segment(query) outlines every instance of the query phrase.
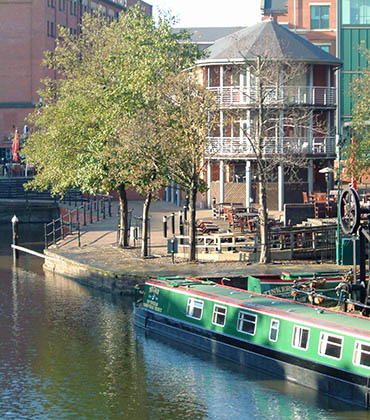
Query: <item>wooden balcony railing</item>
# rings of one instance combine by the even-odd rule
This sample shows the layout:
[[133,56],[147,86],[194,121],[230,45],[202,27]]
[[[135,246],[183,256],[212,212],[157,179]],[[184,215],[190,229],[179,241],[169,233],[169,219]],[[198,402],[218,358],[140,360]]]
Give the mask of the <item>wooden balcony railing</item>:
[[[320,106],[336,106],[336,88],[332,87],[289,86],[283,87],[269,86],[263,88],[264,94],[263,103],[270,106],[293,105]],[[226,106],[252,106],[258,104],[257,87],[246,87],[230,86],[228,87],[208,87],[209,90],[216,93],[217,97],[217,103]]]
[[[287,137],[277,138],[264,138],[262,155],[287,154],[320,155],[331,155],[335,156],[335,137],[315,137],[312,140],[306,137]],[[235,137],[209,137],[205,152],[206,157],[230,157],[228,158],[252,157],[256,154],[251,143],[247,138]]]

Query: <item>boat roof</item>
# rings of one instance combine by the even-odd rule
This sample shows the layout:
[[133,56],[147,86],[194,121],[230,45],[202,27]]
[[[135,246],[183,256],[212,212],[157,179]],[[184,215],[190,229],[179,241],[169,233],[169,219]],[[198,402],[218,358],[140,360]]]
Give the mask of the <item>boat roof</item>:
[[370,339],[370,319],[359,315],[339,311],[315,305],[298,302],[291,299],[285,299],[221,285],[211,281],[206,281],[184,277],[159,277],[146,282],[146,283],[173,290],[180,293],[195,295],[196,297],[213,300],[222,303],[247,309],[253,311],[267,314],[275,318],[281,319],[285,319],[302,324],[330,330],[335,330],[335,332],[347,335],[359,336],[363,338]]

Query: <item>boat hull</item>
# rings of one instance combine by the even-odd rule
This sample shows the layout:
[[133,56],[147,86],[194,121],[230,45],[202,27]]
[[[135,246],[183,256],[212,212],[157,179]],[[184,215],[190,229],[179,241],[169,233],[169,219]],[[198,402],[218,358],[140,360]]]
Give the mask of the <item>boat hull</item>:
[[280,352],[267,347],[259,346],[244,340],[222,334],[168,317],[139,306],[134,306],[134,322],[136,326],[146,330],[191,346],[229,360],[244,366],[259,369],[282,379],[308,387],[328,396],[332,396],[342,401],[364,407],[369,409],[369,384],[366,378],[340,370]]

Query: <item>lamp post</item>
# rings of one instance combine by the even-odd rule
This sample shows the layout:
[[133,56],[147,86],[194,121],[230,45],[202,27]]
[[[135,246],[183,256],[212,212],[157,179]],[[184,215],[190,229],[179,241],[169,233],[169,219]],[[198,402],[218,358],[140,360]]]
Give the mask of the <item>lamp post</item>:
[[340,265],[342,261],[342,250],[341,239],[340,218],[340,214],[339,207],[340,203],[341,187],[341,171],[342,149],[347,138],[340,136],[342,135],[337,135],[337,156],[338,160],[337,169],[337,233],[336,256],[336,265]]

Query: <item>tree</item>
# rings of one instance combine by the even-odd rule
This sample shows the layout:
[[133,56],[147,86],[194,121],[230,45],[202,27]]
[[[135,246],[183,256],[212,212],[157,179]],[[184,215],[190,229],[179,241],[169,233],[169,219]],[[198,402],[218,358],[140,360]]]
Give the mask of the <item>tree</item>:
[[[132,164],[132,156],[125,143],[126,132],[123,125],[137,118],[138,113],[146,109],[153,109],[154,91],[170,75],[190,66],[199,55],[195,46],[187,42],[179,42],[188,38],[184,33],[171,33],[171,18],[163,17],[156,23],[137,7],[131,8],[116,21],[108,22],[99,11],[94,16],[84,15],[80,33],[77,37],[69,34],[67,28],[58,27],[59,35],[54,53],[46,53],[45,64],[58,75],[56,79],[46,79],[44,88],[39,92],[42,102],[29,119],[33,129],[23,150],[27,163],[37,166],[37,173],[29,187],[41,190],[51,188],[52,193],[64,194],[68,187],[76,187],[87,193],[117,191],[120,199],[120,246],[128,246],[126,187],[137,183],[136,166]],[[112,154],[117,152],[118,146],[122,146],[118,158]]]
[[[296,182],[300,179],[299,173],[308,163],[302,146],[296,141],[309,129],[310,121],[314,118],[312,110],[304,106],[298,106],[294,98],[296,82],[302,74],[306,74],[306,68],[304,64],[293,63],[288,60],[274,60],[257,53],[254,60],[245,60],[245,64],[240,66],[238,71],[249,72],[251,80],[250,88],[240,90],[240,95],[244,96],[245,102],[249,105],[246,110],[231,110],[225,118],[225,124],[231,125],[239,123],[246,143],[245,148],[251,150],[247,153],[253,155],[256,165],[256,172],[258,190],[260,253],[259,263],[265,263],[270,262],[268,213],[267,208],[267,186],[268,182],[275,179],[278,167],[284,168],[284,174],[288,182]],[[316,133],[325,134],[318,117],[314,124]],[[285,138],[284,133],[287,129],[294,134],[289,138]],[[247,120],[247,124],[241,123]]]
[[369,115],[370,103],[370,50],[362,49],[367,65],[361,72],[360,76],[356,77],[351,86],[351,93],[354,103],[352,112],[353,116],[353,135],[354,139],[353,144],[349,145],[346,151],[346,166],[349,173],[354,179],[359,179],[364,175],[369,175],[370,159],[370,119]]
[[196,257],[196,200],[198,192],[202,193],[206,191],[207,187],[203,179],[203,174],[205,167],[204,153],[208,146],[208,136],[215,126],[217,106],[214,95],[200,84],[196,74],[192,72],[186,72],[168,78],[162,89],[163,106],[162,121],[163,135],[167,140],[167,147],[170,152],[170,158],[167,169],[170,179],[179,184],[189,195],[189,213],[190,217],[189,226],[189,261],[195,261]]

